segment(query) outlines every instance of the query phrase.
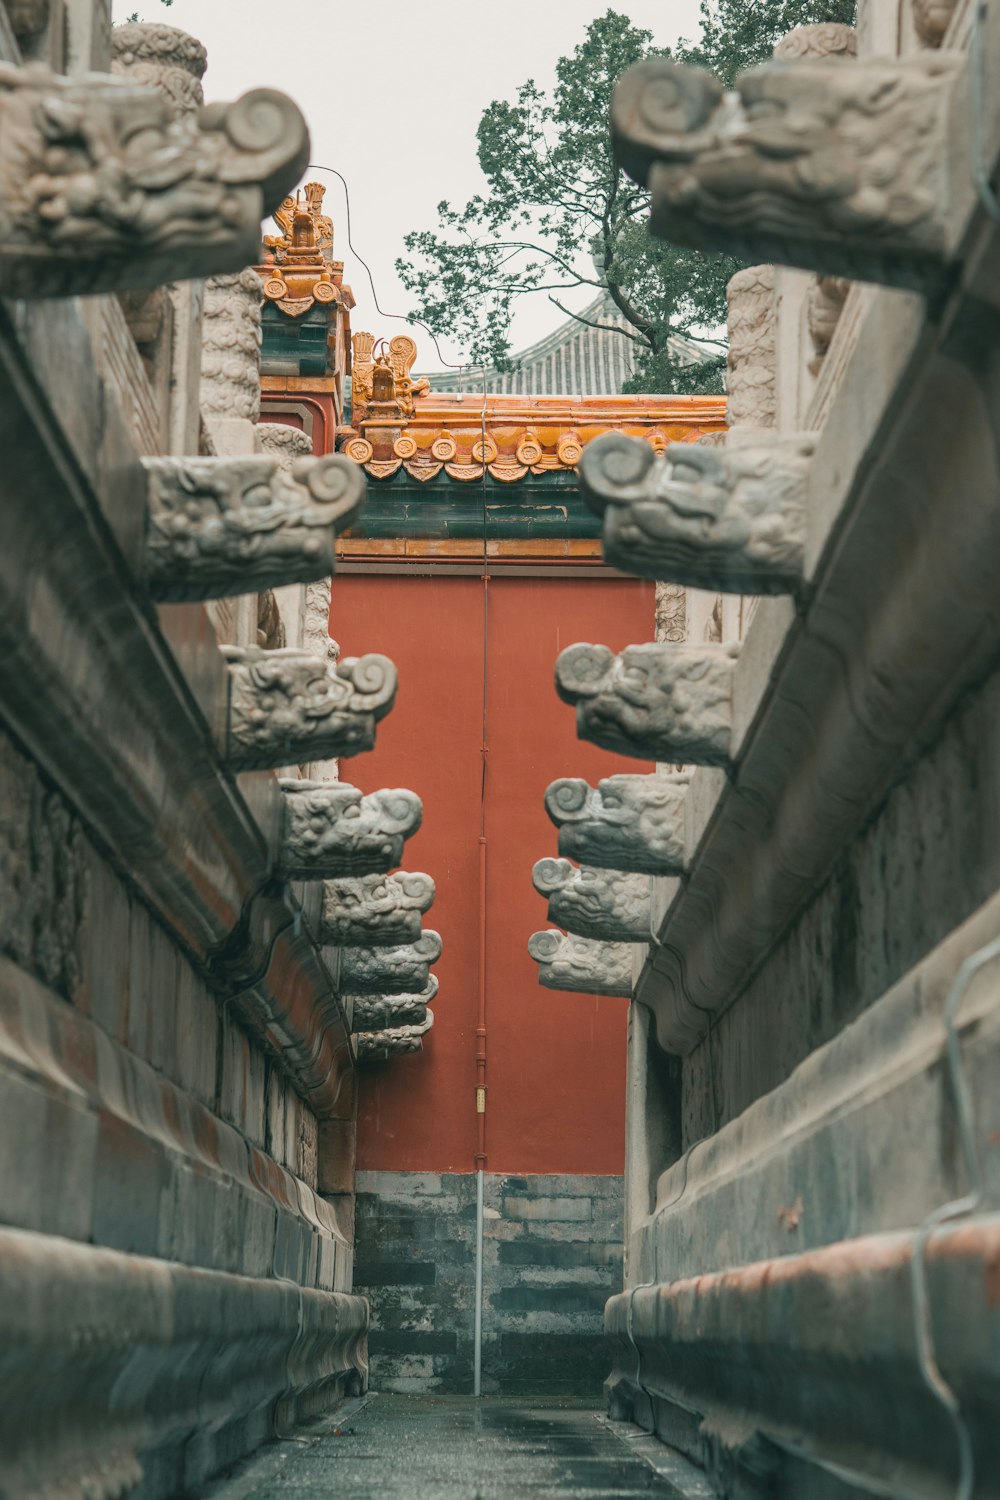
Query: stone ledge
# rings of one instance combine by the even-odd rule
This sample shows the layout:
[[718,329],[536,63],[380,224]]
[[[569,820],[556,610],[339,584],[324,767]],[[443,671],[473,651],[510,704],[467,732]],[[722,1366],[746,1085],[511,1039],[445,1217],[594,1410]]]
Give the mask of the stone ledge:
[[[922,1378],[918,1362],[912,1292],[913,1234],[885,1234],[835,1243],[823,1249],[621,1294],[606,1306],[606,1329],[613,1342],[615,1367],[607,1384],[615,1417],[629,1414],[711,1471],[738,1474],[754,1494],[762,1476],[769,1477],[768,1492],[801,1495],[831,1494],[823,1485],[824,1472],[836,1464],[850,1494],[949,1494],[956,1481],[956,1442],[952,1421]],[[1000,1472],[1000,1440],[995,1415],[1000,1394],[1000,1309],[994,1288],[1000,1253],[1000,1217],[987,1217],[943,1229],[931,1240],[926,1258],[935,1355],[968,1423],[981,1483]],[[788,1456],[802,1465],[803,1475],[789,1488]]]
[[[76,368],[96,371],[89,390],[97,393],[111,358],[92,340],[87,322],[69,305],[13,311],[33,331],[27,349],[0,305],[0,441],[11,458],[0,572],[0,696],[5,722],[75,809],[115,864],[282,1065],[317,1115],[331,1114],[352,1059],[345,1019],[310,928],[297,920],[288,894],[269,881],[269,842],[280,820],[280,794],[275,777],[248,777],[238,791],[217,754],[219,696],[225,677],[201,606],[176,609],[189,626],[179,663],[127,570],[141,549],[141,473],[136,439],[113,402],[79,405]],[[56,334],[65,334],[62,384],[54,374]],[[36,380],[36,364],[49,388],[49,401]]]
[[[0,1437],[6,1486],[15,1494],[120,1494],[140,1484],[147,1500],[170,1500],[265,1438],[278,1420],[283,1425],[367,1383],[367,1305],[364,1298],[299,1288],[289,1283],[200,1270],[25,1232],[0,1230]],[[212,1437],[191,1443],[196,1430]]]
[[[894,292],[873,292],[850,345],[815,456],[814,492],[823,500],[810,518],[808,557],[811,596],[801,614],[790,620],[787,605],[761,603],[735,672],[735,768],[729,781],[694,773],[688,832],[691,870],[669,905],[636,991],[655,1012],[660,1045],[684,1055],[704,1036],[711,1015],[728,1008],[790,922],[821,886],[842,850],[946,721],[960,695],[986,675],[1000,655],[1000,624],[995,611],[995,577],[1000,558],[1000,479],[991,436],[990,354],[997,316],[983,309],[970,329],[971,300],[959,288],[933,326],[916,298]],[[948,507],[934,502],[942,492],[953,497]]]
[[[350,1284],[351,1250],[339,1229],[334,1210],[302,1181],[189,1096],[7,960],[0,958],[0,1189],[6,1222],[26,1230],[80,1240],[99,1239],[112,1249],[257,1276],[278,1275],[330,1290]],[[66,1144],[54,1157],[47,1144],[55,1139]],[[41,1179],[50,1182],[44,1194],[36,1189]]]
[[[630,1282],[650,1280],[655,1266],[669,1265],[677,1278],[715,1272],[746,1261],[815,1249],[841,1238],[847,1226],[857,1234],[912,1228],[938,1205],[966,1191],[954,1144],[953,1107],[943,1057],[945,1034],[942,1018],[946,996],[960,965],[1000,930],[1000,898],[998,894],[831,1041],[814,1052],[783,1082],[661,1174],[657,1188],[658,1209],[633,1224],[629,1247]],[[996,1005],[996,965],[972,979],[962,1003],[958,1029],[989,1194],[1000,1192],[1000,1154],[989,1146],[1000,1133],[1000,1098],[995,1083],[1000,1057],[1000,1010]],[[914,1172],[915,1141],[920,1141],[921,1172]]]

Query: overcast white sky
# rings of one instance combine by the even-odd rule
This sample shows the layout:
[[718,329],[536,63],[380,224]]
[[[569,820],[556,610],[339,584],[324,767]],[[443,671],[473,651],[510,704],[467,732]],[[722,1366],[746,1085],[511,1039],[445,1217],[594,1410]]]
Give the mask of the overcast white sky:
[[[137,9],[144,20],[171,23],[199,37],[208,48],[207,98],[228,100],[254,86],[267,85],[287,91],[304,111],[311,130],[314,162],[337,168],[350,184],[353,243],[372,269],[380,303],[385,312],[404,313],[413,305],[393,270],[407,230],[436,227],[436,204],[443,198],[459,204],[484,185],[475,155],[475,133],[482,110],[495,98],[510,98],[529,76],[544,87],[553,82],[555,61],[581,41],[587,23],[613,5],[665,46],[698,32],[698,0],[411,0],[374,0],[368,5],[331,0],[176,0],[168,10],[156,0],[113,0],[116,21]],[[403,324],[387,322],[376,312],[366,274],[347,246],[343,191],[337,179],[313,172],[328,185],[326,206],[334,220],[336,250],[358,302],[352,325],[381,334],[401,331]],[[542,337],[562,320],[543,293],[522,300],[514,331],[516,348]],[[418,368],[439,366],[428,333],[412,328],[419,347]],[[464,351],[451,349],[449,357],[460,361]]]

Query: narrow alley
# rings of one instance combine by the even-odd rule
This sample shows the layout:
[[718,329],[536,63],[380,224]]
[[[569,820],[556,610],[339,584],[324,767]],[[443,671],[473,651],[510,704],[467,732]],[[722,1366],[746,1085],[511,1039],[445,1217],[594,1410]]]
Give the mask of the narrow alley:
[[[266,1448],[203,1492],[201,1500],[329,1500],[462,1500],[507,1500],[528,1494],[536,1500],[627,1500],[640,1496],[683,1497],[698,1500],[711,1494],[689,1466],[627,1424],[609,1423],[591,1403],[491,1398],[382,1395],[353,1403],[339,1413]],[[655,1448],[655,1469],[643,1455]]]

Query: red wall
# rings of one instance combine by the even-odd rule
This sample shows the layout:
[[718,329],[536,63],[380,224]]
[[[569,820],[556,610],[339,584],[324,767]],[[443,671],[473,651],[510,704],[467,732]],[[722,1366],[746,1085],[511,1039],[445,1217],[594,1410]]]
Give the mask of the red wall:
[[[525,945],[531,932],[547,926],[545,902],[531,887],[534,860],[556,852],[556,833],[542,806],[545,786],[559,775],[579,775],[593,782],[617,771],[652,769],[576,741],[574,711],[555,696],[551,672],[558,651],[577,640],[596,640],[617,648],[652,637],[654,585],[636,581],[559,577],[492,578],[487,586],[485,828],[487,844],[487,1170],[505,1173],[620,1173],[624,1155],[625,1000],[543,991]],[[478,980],[479,858],[483,776],[484,585],[479,578],[356,575],[334,579],[331,631],[347,655],[384,651],[399,667],[400,687],[395,710],[380,724],[376,752],[342,763],[342,776],[368,792],[382,786],[411,786],[424,800],[424,826],[407,844],[405,867],[427,870],[437,882],[437,899],[424,924],[439,929],[444,940],[435,1026],[421,1054],[363,1071],[359,1102],[358,1167],[387,1170],[470,1171],[476,1146],[475,1069]]]

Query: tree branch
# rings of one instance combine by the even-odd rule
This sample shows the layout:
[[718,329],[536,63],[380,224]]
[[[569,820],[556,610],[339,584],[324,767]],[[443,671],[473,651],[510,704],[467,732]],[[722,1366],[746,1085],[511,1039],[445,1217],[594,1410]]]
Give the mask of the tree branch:
[[548,299],[557,309],[568,317],[589,327],[602,331],[607,331],[619,334],[634,343],[640,343],[644,341],[619,325],[600,323],[584,317],[580,314],[572,311],[563,306],[555,297],[550,294]]

